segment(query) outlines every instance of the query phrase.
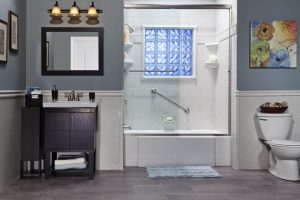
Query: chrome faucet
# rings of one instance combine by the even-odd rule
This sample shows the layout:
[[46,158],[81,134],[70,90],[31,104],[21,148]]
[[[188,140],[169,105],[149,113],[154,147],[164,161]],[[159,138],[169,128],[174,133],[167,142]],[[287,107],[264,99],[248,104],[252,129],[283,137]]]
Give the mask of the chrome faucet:
[[71,91],[69,96],[70,100],[68,99],[70,101],[74,101],[75,99],[75,92],[73,91]]
[[65,93],[65,97],[69,98],[68,99],[68,101],[80,101],[80,97],[84,96],[83,95],[83,93],[75,93],[73,90],[69,93]]

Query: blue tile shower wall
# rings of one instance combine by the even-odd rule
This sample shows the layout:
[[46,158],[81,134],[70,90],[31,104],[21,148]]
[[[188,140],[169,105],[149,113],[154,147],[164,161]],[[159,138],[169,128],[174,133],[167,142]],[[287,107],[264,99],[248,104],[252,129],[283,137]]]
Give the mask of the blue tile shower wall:
[[[145,28],[145,43],[144,47],[145,52],[144,61],[145,71],[161,71],[159,72],[146,72],[143,74],[147,77],[188,77],[193,76],[193,41],[193,36],[194,32],[193,29],[179,28],[158,28],[153,27],[149,28]],[[160,72],[162,71],[174,71],[172,72]]]

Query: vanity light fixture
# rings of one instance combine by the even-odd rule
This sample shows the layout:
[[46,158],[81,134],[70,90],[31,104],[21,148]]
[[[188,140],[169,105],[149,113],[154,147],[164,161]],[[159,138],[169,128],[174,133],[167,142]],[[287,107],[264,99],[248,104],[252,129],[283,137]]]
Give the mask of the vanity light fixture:
[[59,6],[57,0],[55,4],[52,8],[53,9],[48,10],[48,12],[52,18],[50,21],[51,24],[61,24],[63,23],[62,16],[63,18],[63,14],[67,14],[67,15],[69,18],[68,24],[77,24],[81,23],[80,16],[81,18],[81,14],[86,13],[87,20],[86,23],[90,25],[95,25],[100,23],[99,18],[100,17],[99,14],[104,12],[102,10],[96,9],[96,8],[93,1],[88,10],[80,10],[75,1],[74,2],[73,6],[69,9],[71,10],[65,9],[61,9]]
[[63,16],[61,12],[61,10],[59,6],[57,0],[54,6],[53,6],[51,10],[50,17],[52,17],[51,21],[49,22],[52,24],[62,24],[63,22],[62,18]]
[[73,6],[72,6],[68,15],[69,19],[70,18],[68,22],[70,24],[77,24],[81,23],[80,17],[81,17],[79,9],[76,4],[76,2],[74,2]]
[[87,16],[85,16],[89,19],[85,22],[88,24],[93,25],[99,24],[99,19],[98,21],[99,15],[96,8],[95,9],[94,2],[92,2],[92,4],[89,9],[88,12]]

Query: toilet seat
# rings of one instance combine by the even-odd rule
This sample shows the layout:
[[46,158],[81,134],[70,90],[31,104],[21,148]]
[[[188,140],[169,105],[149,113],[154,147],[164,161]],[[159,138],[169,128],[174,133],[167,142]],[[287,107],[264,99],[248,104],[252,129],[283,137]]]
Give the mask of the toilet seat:
[[268,141],[268,144],[272,146],[285,147],[300,147],[300,143],[299,141],[287,140],[270,140],[272,141]]

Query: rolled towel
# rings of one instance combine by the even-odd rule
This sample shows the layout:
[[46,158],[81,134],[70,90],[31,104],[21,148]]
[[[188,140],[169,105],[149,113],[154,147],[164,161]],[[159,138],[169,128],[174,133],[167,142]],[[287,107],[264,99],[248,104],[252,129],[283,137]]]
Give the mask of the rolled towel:
[[59,160],[55,160],[55,163],[54,161],[55,166],[61,165],[76,164],[81,164],[86,162],[85,158],[77,158],[75,159]]
[[87,163],[85,162],[86,163],[73,164],[61,165],[57,165],[53,168],[55,168],[55,170],[59,170],[74,169],[85,169],[87,167]]

